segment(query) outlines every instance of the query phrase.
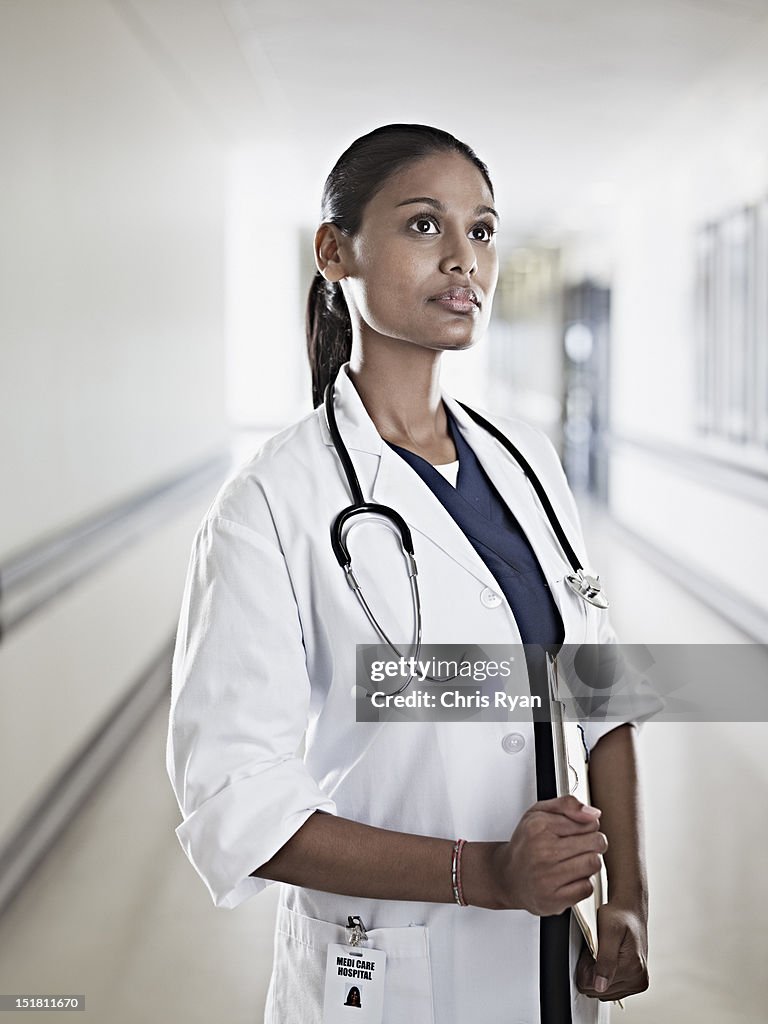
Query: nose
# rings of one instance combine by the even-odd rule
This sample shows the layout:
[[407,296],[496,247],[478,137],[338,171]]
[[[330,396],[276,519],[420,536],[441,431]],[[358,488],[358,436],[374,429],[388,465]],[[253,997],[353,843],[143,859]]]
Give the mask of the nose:
[[475,249],[471,241],[463,230],[444,230],[444,248],[440,262],[440,270],[445,274],[458,273],[464,275],[474,275],[478,267]]

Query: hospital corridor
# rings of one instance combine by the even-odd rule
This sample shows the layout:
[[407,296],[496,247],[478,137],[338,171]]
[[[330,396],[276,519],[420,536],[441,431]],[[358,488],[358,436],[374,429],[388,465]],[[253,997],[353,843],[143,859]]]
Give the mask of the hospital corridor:
[[[0,515],[0,1024],[79,1014],[95,1024],[331,1024],[349,1018],[365,1024],[764,1024],[768,1019],[768,9],[768,0],[479,0],[474,5],[235,0],[0,0],[0,404],[3,439]],[[576,992],[575,956],[586,941],[569,909],[539,915],[571,929],[555,954],[536,913],[473,902],[480,845],[506,844],[525,807],[562,780],[555,727],[523,719],[458,722],[449,716],[376,717],[360,676],[371,649],[386,658],[398,645],[530,643],[620,647],[662,693],[606,725],[607,684],[591,680],[590,769],[604,794],[607,762],[617,787],[602,822],[628,822],[633,797],[619,777],[617,725],[635,720],[641,805],[636,853],[647,869],[647,917],[647,982],[613,1005]],[[363,832],[338,832],[337,865],[322,859],[293,885],[253,874],[267,862],[295,877],[296,830],[336,810],[341,818],[409,834],[411,846],[387,846],[372,895],[342,897],[321,879],[350,875],[344,855],[364,857]],[[333,1010],[329,941],[346,943],[358,909],[388,954],[383,990],[347,985]],[[421,396],[438,432],[401,431],[397,417]],[[559,955],[566,1007],[541,994]],[[432,896],[436,842],[443,840],[444,895]],[[412,954],[420,980],[395,991]]]

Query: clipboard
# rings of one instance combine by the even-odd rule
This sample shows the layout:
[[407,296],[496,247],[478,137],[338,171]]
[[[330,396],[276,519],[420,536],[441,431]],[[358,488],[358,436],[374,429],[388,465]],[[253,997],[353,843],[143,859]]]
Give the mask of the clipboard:
[[[560,694],[556,656],[546,652],[547,675],[551,714],[557,795],[562,796],[571,794],[583,803],[590,804],[588,773],[589,756],[582,727],[578,722],[566,720],[565,705]],[[596,960],[598,951],[597,910],[608,899],[608,881],[604,862],[599,872],[592,877],[593,889],[592,895],[576,904],[571,908],[592,955]]]

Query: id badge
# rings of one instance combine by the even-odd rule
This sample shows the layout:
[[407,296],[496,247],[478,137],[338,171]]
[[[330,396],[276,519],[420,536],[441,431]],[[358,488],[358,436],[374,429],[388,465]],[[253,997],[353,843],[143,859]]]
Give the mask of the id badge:
[[352,936],[349,944],[330,943],[327,950],[327,960],[322,1024],[345,1024],[350,1021],[359,1024],[381,1024],[383,1018],[384,984],[386,965],[386,951],[361,946],[359,943],[365,932],[361,922],[352,928]]

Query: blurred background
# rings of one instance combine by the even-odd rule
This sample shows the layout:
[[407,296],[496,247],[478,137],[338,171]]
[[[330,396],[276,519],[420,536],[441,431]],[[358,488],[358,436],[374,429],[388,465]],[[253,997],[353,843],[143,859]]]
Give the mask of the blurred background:
[[[481,347],[444,357],[444,385],[455,397],[537,424],[553,437],[580,502],[594,566],[604,580],[621,640],[642,643],[766,643],[768,623],[768,0],[489,0],[363,5],[346,0],[0,0],[0,403],[3,443],[0,568],[0,994],[85,994],[88,1019],[100,1022],[260,1021],[271,962],[272,890],[233,911],[215,909],[172,833],[180,818],[164,767],[170,655],[193,532],[226,474],[267,437],[312,409],[302,321],[322,184],[337,156],[359,135],[388,122],[434,123],[468,142],[489,165],[501,214],[501,275],[491,328]],[[756,1024],[768,1020],[767,728],[764,723],[656,724],[641,733],[651,891],[651,988],[613,1015],[634,1024]]]

